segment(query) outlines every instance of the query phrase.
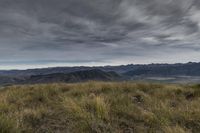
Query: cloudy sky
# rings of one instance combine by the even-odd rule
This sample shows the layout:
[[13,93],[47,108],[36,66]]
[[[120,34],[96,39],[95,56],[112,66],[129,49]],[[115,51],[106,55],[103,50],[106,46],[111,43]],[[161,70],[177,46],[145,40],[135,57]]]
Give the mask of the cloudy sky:
[[152,63],[170,63],[194,61],[200,61],[200,0],[0,0],[0,69],[21,69],[33,67],[67,66],[82,65],[92,66],[96,65],[108,65]]

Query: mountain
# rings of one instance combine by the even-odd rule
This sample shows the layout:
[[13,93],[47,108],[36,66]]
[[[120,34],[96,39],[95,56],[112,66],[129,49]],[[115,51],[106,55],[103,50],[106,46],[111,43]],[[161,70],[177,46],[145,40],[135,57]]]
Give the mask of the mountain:
[[179,63],[175,64],[155,64],[141,65],[137,65],[129,64],[131,65],[111,66],[89,67],[82,67],[84,66],[76,67],[65,67],[45,68],[39,69],[17,70],[6,70],[8,71],[2,70],[0,72],[0,85],[14,84],[23,83],[23,84],[28,83],[37,83],[60,82],[77,82],[91,80],[101,80],[105,81],[116,80],[142,80],[149,79],[153,80],[157,79],[162,80],[167,80],[167,82],[173,82],[178,80],[182,82],[191,81],[200,82],[200,63],[189,62],[184,64]]
[[25,79],[22,77],[20,77],[16,78],[18,77],[4,76],[0,76],[0,85],[6,85],[18,83],[22,81],[23,80]]
[[31,76],[23,82],[26,83],[43,83],[60,82],[78,82],[90,80],[94,80],[109,81],[116,80],[120,78],[120,77],[117,73],[113,72],[105,72],[101,70],[97,69],[94,69],[92,70],[78,71],[65,74],[66,73],[58,73],[43,75],[37,75]]
[[158,64],[144,65],[137,68],[136,69],[125,72],[124,75],[131,76],[200,76],[200,63],[189,63],[185,64]]
[[182,63],[172,64],[156,64],[140,65],[136,65],[132,64],[128,65],[112,66],[89,67],[80,66],[78,67],[63,67],[45,68],[37,69],[17,70],[0,70],[0,76],[23,77],[25,77],[35,75],[46,75],[56,73],[65,73],[65,74],[73,72],[90,70],[97,69],[101,70],[106,72],[113,71],[119,74],[123,74],[127,76],[149,75],[161,76],[172,75],[183,75],[196,76],[200,76],[200,63],[196,63],[190,62],[189,63],[181,64]]
[[24,79],[20,81],[19,79],[16,83],[18,84],[22,84],[31,83],[29,84],[36,83],[48,83],[63,82],[67,83],[87,81],[89,80],[102,81],[108,81],[119,80],[121,77],[117,73],[113,72],[107,72],[97,69],[91,69],[93,70],[78,71],[65,74],[66,73],[56,73],[44,75],[34,75]]
[[42,75],[45,75],[55,73],[69,73],[79,71],[91,70],[95,69],[99,69],[103,71],[110,72],[108,71],[113,71],[120,74],[127,72],[127,70],[134,70],[139,65],[122,65],[120,66],[108,66],[92,67],[79,66],[73,67],[59,67],[47,68],[35,69],[19,70],[0,70],[0,76],[10,76],[14,77],[23,76]]

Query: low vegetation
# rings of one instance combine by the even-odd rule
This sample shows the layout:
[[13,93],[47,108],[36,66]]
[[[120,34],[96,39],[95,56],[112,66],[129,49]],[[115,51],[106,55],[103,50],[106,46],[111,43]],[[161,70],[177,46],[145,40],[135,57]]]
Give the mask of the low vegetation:
[[20,132],[29,133],[64,133],[68,132],[79,133],[85,132],[86,133],[134,133],[132,132],[141,133],[191,133],[200,133],[200,85],[170,85],[147,83],[139,83],[123,82],[119,83],[101,82],[86,82],[88,83],[66,84],[52,84],[28,85],[4,87],[0,92],[0,132],[5,133],[22,133]]

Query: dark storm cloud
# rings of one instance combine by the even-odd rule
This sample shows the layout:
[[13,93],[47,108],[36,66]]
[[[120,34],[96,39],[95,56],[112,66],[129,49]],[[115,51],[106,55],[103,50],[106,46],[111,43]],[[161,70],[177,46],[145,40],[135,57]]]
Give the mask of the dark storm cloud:
[[[24,63],[25,62],[39,64],[42,60],[54,63],[60,62],[73,64],[74,62],[89,64],[92,62],[113,64],[134,63],[167,62],[182,62],[192,60],[198,61],[200,54],[198,54],[199,45],[200,9],[200,2],[197,0],[113,0],[0,0],[0,61],[9,65],[11,61],[14,64]],[[188,53],[188,58],[180,58],[184,53]],[[174,56],[169,56],[169,54]]]

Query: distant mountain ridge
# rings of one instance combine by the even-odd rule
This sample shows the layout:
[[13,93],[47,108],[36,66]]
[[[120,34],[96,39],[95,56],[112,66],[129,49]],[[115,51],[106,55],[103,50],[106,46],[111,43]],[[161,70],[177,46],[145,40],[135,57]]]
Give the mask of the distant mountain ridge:
[[22,83],[44,83],[61,82],[79,82],[91,80],[106,81],[111,81],[120,79],[120,75],[114,72],[105,72],[101,70],[97,69],[94,69],[90,70],[80,71],[72,72],[67,74],[63,73],[58,73],[43,75],[37,75],[31,76],[28,78],[23,80]]
[[139,76],[143,75],[148,76],[200,76],[200,63],[189,63],[185,64],[160,64],[146,65],[136,68],[138,69],[128,71],[124,73],[125,75],[130,76]]
[[28,84],[45,83],[56,83],[61,82],[70,83],[87,81],[91,80],[100,81],[112,81],[121,80],[122,77],[118,74],[117,73],[112,71],[106,72],[99,69],[90,69],[92,70],[74,71],[76,72],[66,73],[55,73],[43,75],[37,75],[18,77],[11,77],[1,76],[0,79],[0,84],[2,85],[21,84]]
[[126,65],[114,66],[110,66],[90,67],[81,66],[71,67],[61,67],[45,68],[37,69],[17,70],[0,70],[0,76],[24,76],[39,75],[43,75],[55,73],[69,73],[78,71],[82,71],[95,69],[99,69],[103,71],[113,71],[119,74],[129,73],[130,72],[137,75],[143,74],[150,71],[155,71],[151,74],[159,74],[157,73],[163,74],[166,69],[171,71],[172,74],[172,71],[174,75],[179,74],[188,75],[199,75],[200,77],[200,63],[188,62],[190,63],[186,63],[166,64],[158,64],[136,65],[132,64]]
[[[82,67],[84,66],[76,67],[63,67],[45,68],[39,69],[17,70],[1,70],[0,73],[0,85],[9,84],[13,84],[24,83],[22,84],[31,83],[37,83],[58,82],[77,82],[91,80],[113,81],[114,80],[138,80],[142,79],[142,80],[150,77],[150,79],[156,79],[156,77],[160,77],[157,79],[163,79],[162,77],[170,79],[181,77],[182,79],[186,76],[196,76],[195,80],[200,82],[200,63],[196,63],[191,62],[183,64],[179,63],[175,64],[159,64],[137,65],[130,64],[130,65],[113,66],[91,67]],[[199,75],[199,80],[198,78]]]

